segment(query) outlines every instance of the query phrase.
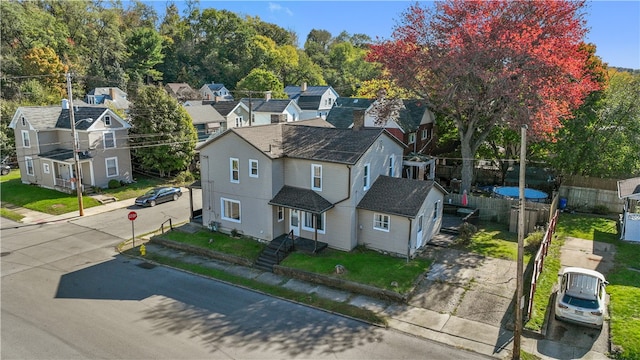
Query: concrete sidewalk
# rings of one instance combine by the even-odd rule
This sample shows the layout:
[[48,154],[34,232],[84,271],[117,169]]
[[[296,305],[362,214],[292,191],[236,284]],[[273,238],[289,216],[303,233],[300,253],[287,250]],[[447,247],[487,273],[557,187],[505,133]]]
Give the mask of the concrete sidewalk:
[[[389,303],[378,299],[285,277],[248,267],[239,266],[170,249],[151,243],[146,243],[146,252],[174,258],[178,260],[218,269],[236,275],[273,285],[277,285],[303,293],[313,293],[321,297],[371,310],[388,319],[388,326],[392,329],[480,353],[492,358],[510,359],[513,345],[513,334],[504,324],[510,320],[507,314],[515,284],[509,274],[513,274],[510,261],[484,258],[473,254],[453,251],[443,251],[443,246],[429,246],[424,256],[432,257],[434,261],[430,270],[418,285],[415,293],[408,304]],[[521,349],[544,359],[576,359],[575,354],[584,354],[583,359],[608,359],[604,354],[588,349],[574,349],[569,345],[545,339],[539,334],[525,333],[521,340]],[[23,225],[74,220],[80,216],[77,212],[54,216],[18,208],[12,208],[26,217],[22,221]],[[133,205],[134,199],[129,199],[85,209],[85,217]],[[440,238],[438,244],[446,244],[447,239]]]

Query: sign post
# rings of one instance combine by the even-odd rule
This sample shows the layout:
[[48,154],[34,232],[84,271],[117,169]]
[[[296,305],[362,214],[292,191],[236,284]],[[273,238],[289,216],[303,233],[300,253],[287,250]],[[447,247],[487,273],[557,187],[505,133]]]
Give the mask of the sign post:
[[134,211],[132,211],[128,213],[128,218],[131,222],[132,228],[132,247],[135,248],[135,237],[134,226],[134,222],[137,217],[137,213]]

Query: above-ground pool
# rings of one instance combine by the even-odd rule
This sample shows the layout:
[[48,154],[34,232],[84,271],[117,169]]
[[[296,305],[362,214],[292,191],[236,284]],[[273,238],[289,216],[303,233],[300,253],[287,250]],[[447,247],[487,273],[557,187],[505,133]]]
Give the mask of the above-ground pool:
[[[493,192],[497,197],[511,198],[518,199],[519,197],[519,187],[494,187]],[[537,190],[528,188],[525,188],[525,200],[533,202],[544,202],[548,199],[548,194],[542,191]]]

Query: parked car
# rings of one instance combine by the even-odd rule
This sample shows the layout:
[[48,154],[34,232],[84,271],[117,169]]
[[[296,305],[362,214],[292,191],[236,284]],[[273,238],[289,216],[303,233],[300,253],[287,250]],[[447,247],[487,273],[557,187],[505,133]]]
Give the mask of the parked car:
[[141,206],[147,206],[152,207],[158,204],[169,201],[176,201],[182,195],[181,188],[177,187],[157,187],[150,190],[143,195],[135,199],[135,204]]
[[605,287],[608,283],[603,275],[597,271],[575,267],[567,267],[559,274],[560,278],[560,287],[557,293],[555,305],[555,319],[572,322],[597,328],[602,328],[605,309],[606,295]]

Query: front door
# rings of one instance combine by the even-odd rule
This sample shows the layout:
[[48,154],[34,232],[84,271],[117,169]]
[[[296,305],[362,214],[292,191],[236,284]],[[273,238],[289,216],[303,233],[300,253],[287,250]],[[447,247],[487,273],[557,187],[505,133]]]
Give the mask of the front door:
[[299,237],[300,233],[300,226],[299,211],[294,209],[290,209],[290,213],[289,217],[290,219],[290,223],[289,232],[293,231],[294,236]]

